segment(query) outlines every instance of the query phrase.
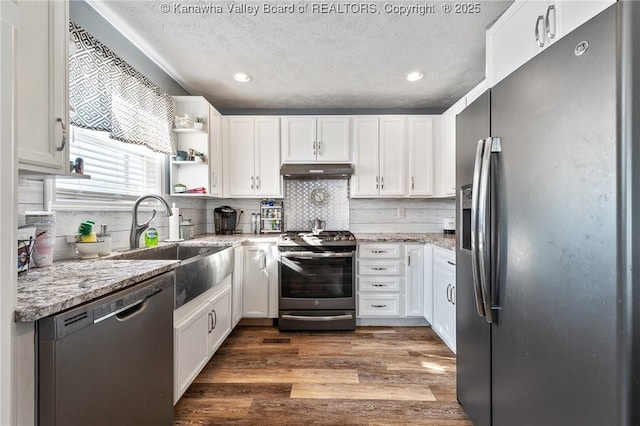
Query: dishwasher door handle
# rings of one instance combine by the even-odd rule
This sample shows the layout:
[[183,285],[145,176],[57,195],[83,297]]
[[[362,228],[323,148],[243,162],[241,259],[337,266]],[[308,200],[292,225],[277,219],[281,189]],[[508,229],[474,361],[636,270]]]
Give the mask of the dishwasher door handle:
[[93,323],[95,324],[115,316],[118,321],[126,321],[136,316],[140,313],[144,311],[148,305],[150,298],[162,291],[162,289],[160,289],[155,292],[124,307],[98,318],[94,319]]

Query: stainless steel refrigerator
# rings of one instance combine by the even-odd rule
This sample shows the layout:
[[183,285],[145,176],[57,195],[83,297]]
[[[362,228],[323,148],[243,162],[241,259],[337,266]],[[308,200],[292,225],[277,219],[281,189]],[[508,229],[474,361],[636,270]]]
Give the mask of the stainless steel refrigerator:
[[640,153],[638,93],[640,44],[639,5],[623,0],[561,39],[476,100],[457,117],[457,217],[458,222],[457,269],[457,398],[476,426],[575,425],[640,425],[638,391],[639,376],[635,366],[639,339],[633,305],[640,306],[637,278],[634,284],[633,266],[640,267],[639,255],[633,251],[640,232],[633,232],[640,214],[633,215],[634,195],[640,195]]

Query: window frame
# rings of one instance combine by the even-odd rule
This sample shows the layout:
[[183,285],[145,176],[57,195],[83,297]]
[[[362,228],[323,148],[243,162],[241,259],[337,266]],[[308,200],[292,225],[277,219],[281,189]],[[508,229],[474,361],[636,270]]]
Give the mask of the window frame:
[[[75,197],[58,200],[56,183],[58,179],[86,179],[74,176],[74,173],[67,176],[55,176],[52,180],[51,178],[45,179],[44,192],[44,205],[58,211],[130,211],[138,197],[147,194],[141,194],[137,196],[130,195],[114,194],[110,197],[106,192],[104,196],[97,194],[88,194],[85,198],[79,194]],[[164,197],[168,196],[167,187],[169,169],[168,164],[168,156],[161,154],[157,155],[164,155],[165,158],[159,158],[158,164],[159,168],[158,173],[158,186],[157,191],[151,191]],[[151,210],[158,207],[151,200],[140,204],[141,210]],[[71,130],[70,135],[73,138],[75,126],[70,126]],[[114,142],[127,143],[118,141]]]

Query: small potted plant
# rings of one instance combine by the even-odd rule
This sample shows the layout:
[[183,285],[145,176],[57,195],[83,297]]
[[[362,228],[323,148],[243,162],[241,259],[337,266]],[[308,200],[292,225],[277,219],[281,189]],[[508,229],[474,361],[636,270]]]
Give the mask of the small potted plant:
[[194,149],[189,149],[190,158],[194,161],[200,163],[206,162],[205,161],[205,154]]
[[205,125],[204,118],[202,117],[196,117],[194,123],[194,128],[198,130],[203,130],[204,128],[204,123]]
[[187,189],[186,185],[180,183],[176,183],[175,185],[174,183],[174,193],[183,193],[187,191]]

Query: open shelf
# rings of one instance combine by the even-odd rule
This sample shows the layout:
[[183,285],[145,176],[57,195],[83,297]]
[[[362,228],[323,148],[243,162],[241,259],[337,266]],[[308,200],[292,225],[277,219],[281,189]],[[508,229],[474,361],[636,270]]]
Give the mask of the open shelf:
[[205,129],[201,129],[203,130],[192,128],[174,128],[171,130],[175,133],[184,134],[206,134],[209,132]]

